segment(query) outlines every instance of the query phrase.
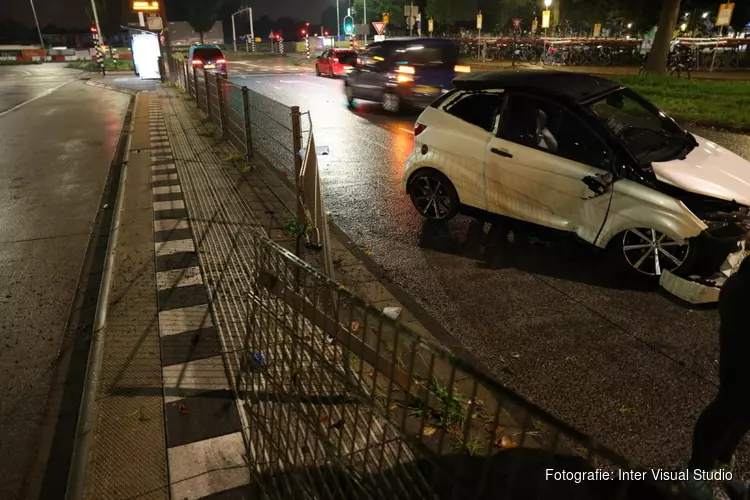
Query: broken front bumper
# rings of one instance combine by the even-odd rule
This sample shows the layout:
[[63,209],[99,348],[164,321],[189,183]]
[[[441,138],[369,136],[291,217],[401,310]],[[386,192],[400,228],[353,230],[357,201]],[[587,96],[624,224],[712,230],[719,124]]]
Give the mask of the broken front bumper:
[[718,272],[708,278],[697,275],[693,275],[686,277],[681,277],[665,270],[660,277],[660,285],[668,292],[692,304],[701,304],[717,302],[721,288],[728,278],[737,271],[742,260],[750,253],[746,248],[745,240],[739,242],[739,249],[729,254],[721,265]]

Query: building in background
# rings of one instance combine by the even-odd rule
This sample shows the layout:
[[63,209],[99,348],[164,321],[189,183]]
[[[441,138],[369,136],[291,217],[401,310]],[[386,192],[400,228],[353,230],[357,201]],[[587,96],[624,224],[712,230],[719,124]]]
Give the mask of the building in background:
[[[189,23],[185,22],[168,22],[171,38],[171,43],[173,47],[187,47],[201,42],[200,34],[193,30]],[[215,44],[219,45],[224,43],[223,27],[222,22],[217,21],[209,32],[204,33],[203,44]]]

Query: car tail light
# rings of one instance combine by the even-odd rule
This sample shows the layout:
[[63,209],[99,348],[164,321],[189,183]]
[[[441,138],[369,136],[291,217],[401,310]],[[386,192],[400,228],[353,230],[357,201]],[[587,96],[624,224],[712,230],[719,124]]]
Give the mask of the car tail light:
[[418,135],[426,129],[426,125],[419,123],[415,123],[414,132],[414,136],[416,136]]
[[203,64],[203,62],[201,60],[195,59],[192,62],[192,64],[195,66],[199,66]]
[[219,59],[215,62],[218,64],[226,64],[226,60],[224,59]]
[[411,76],[402,74],[398,74],[396,77],[397,83],[401,83],[403,84],[413,82],[413,78]]
[[398,66],[396,70],[397,73],[412,75],[416,74],[415,73],[415,68],[410,66]]
[[471,70],[470,66],[456,65],[453,70],[457,73],[469,73],[472,71]]

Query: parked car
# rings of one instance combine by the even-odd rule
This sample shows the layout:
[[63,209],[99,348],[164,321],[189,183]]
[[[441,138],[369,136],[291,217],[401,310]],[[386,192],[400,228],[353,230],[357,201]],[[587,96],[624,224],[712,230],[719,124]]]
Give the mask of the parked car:
[[619,265],[636,275],[658,277],[667,269],[671,276],[688,276],[699,253],[705,257],[715,251],[722,252],[716,268],[726,256],[742,254],[748,229],[750,198],[750,162],[712,142],[690,133],[636,92],[610,80],[582,74],[538,70],[495,72],[469,75],[454,80],[456,89],[441,97],[422,113],[415,124],[415,145],[403,172],[402,183],[419,213],[430,219],[446,220],[469,208],[576,234],[582,240],[607,251]]
[[317,59],[315,68],[317,76],[325,75],[332,78],[349,74],[357,64],[357,52],[352,49],[328,49]]
[[227,64],[226,59],[221,49],[215,45],[195,45],[190,47],[188,54],[188,63],[190,67],[194,67],[200,69],[206,69],[208,73],[217,74],[227,77]]
[[369,45],[360,55],[358,64],[346,78],[344,88],[348,105],[353,105],[355,99],[382,102],[384,110],[391,112],[398,112],[408,106],[424,108],[441,95],[452,88],[452,81],[457,74],[470,72],[470,68],[459,64],[459,49],[457,44],[450,40],[426,38],[392,38]]

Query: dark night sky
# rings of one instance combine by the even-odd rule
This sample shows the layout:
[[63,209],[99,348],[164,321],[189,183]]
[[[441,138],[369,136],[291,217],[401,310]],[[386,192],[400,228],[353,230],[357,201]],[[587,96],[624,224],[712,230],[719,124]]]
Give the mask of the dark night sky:
[[[255,19],[268,14],[272,19],[287,15],[302,19],[309,19],[315,22],[319,22],[323,10],[331,5],[335,6],[335,0],[238,0],[238,3],[243,3],[253,8]],[[40,25],[54,24],[61,27],[78,27],[87,25],[88,21],[86,17],[85,8],[91,0],[34,0]],[[5,4],[0,12],[0,20],[11,19],[30,26],[34,24],[29,0],[0,0]],[[345,9],[348,4],[348,0],[341,0],[341,8]]]

